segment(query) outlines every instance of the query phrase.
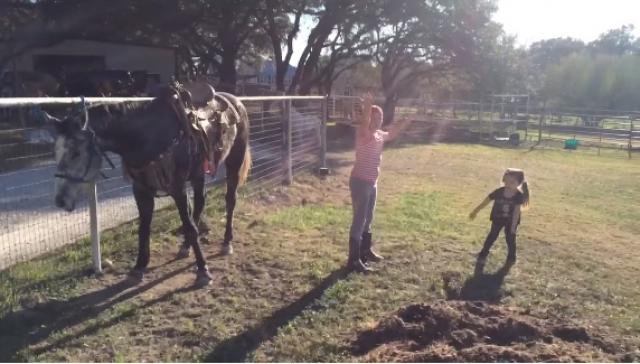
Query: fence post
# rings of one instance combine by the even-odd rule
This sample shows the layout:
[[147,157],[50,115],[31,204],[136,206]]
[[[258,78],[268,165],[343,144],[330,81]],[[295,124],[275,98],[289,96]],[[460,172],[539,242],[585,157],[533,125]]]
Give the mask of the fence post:
[[632,146],[633,136],[634,124],[633,120],[630,120],[629,138],[628,143],[628,155],[630,160],[632,158],[632,154],[633,144]]
[[537,144],[540,144],[542,141],[542,136],[543,124],[546,110],[544,108],[539,116],[539,125],[538,136],[538,140]]
[[320,133],[321,149],[320,153],[321,165],[321,172],[324,173],[328,172],[327,169],[326,159],[327,145],[327,128],[328,116],[329,96],[325,95],[321,105],[322,109],[321,126]]
[[602,124],[603,125],[599,125],[599,135],[598,152],[598,156],[600,156],[601,152],[603,135],[604,125],[604,120]]
[[336,116],[336,101],[335,97],[332,97],[331,100],[332,100],[331,105],[332,103],[332,112],[331,116],[334,117]]
[[102,273],[102,264],[100,240],[100,234],[98,214],[98,203],[97,184],[93,181],[90,186],[89,196],[90,218],[91,241],[92,247],[92,256],[94,271],[97,275]]
[[527,140],[528,136],[529,118],[530,120],[529,107],[529,97],[527,94],[526,109],[526,115],[525,134],[525,141]]
[[493,121],[494,107],[494,95],[492,95],[490,111],[490,119],[491,123]]
[[538,145],[542,143],[542,139],[543,125],[545,121],[547,109],[546,111],[546,99],[543,103],[542,110],[540,111],[542,111],[539,116],[539,124],[538,137],[538,141],[537,143]]
[[286,176],[285,183],[289,185],[293,184],[293,179],[292,144],[292,121],[291,114],[292,100],[288,98],[285,102],[284,114],[285,124],[286,129],[285,132],[285,146],[286,150],[285,155]]

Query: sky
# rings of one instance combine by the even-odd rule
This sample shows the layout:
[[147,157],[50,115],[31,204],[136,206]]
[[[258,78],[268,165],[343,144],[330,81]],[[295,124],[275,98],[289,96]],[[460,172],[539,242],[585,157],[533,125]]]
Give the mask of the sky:
[[495,21],[503,24],[506,33],[516,35],[518,44],[525,46],[539,40],[558,37],[571,37],[580,39],[586,42],[592,41],[605,31],[627,24],[633,24],[636,28],[634,34],[640,37],[640,0],[498,0],[498,10],[494,17]]
[[[544,39],[559,37],[572,37],[588,42],[594,40],[603,32],[628,24],[632,24],[636,27],[634,34],[640,37],[640,0],[497,0],[498,10],[494,16],[494,20],[503,24],[506,33],[517,36],[517,45],[527,46],[536,41]],[[302,22],[301,32],[296,39],[291,64],[296,65],[305,46],[312,22],[308,20]]]

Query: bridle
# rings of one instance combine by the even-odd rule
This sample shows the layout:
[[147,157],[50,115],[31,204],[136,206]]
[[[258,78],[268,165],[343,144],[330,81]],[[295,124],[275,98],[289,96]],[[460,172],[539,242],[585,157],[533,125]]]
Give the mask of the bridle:
[[[55,173],[55,177],[67,180],[72,183],[89,183],[94,181],[87,178],[94,160],[97,157],[106,159],[112,169],[115,169],[115,165],[102,148],[97,144],[95,131],[90,127],[88,113],[85,101],[83,96],[81,96],[81,105],[85,118],[85,123],[81,132],[89,135],[89,159],[82,176],[75,176],[65,173]],[[107,177],[101,170],[100,173],[101,176],[106,179]]]
[[[89,146],[89,158],[85,168],[84,173],[80,176],[75,176],[65,173],[57,173],[54,175],[55,177],[65,179],[73,183],[88,183],[94,181],[87,179],[87,177],[93,164],[95,158],[97,157],[106,159],[112,169],[115,169],[115,165],[108,156],[99,146],[96,141],[95,135],[92,130],[90,133]],[[101,176],[106,179],[107,177],[101,170],[100,172]]]

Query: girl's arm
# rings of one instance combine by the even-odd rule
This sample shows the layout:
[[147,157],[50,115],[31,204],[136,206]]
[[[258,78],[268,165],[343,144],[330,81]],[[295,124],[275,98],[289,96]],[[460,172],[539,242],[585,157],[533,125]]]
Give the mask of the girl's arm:
[[486,197],[470,214],[469,216],[472,220],[473,219],[477,216],[477,213],[483,209],[485,207],[491,202],[491,199],[488,197]]
[[511,227],[511,232],[515,234],[516,230],[520,216],[521,210],[521,205],[515,205],[513,214]]
[[372,104],[373,100],[371,94],[367,93],[363,100],[363,111],[361,117],[360,123],[358,127],[358,133],[360,137],[366,137],[370,132],[370,127]]
[[400,121],[392,123],[389,129],[388,133],[385,137],[385,142],[390,142],[394,140],[404,132],[410,125],[412,120],[404,116]]

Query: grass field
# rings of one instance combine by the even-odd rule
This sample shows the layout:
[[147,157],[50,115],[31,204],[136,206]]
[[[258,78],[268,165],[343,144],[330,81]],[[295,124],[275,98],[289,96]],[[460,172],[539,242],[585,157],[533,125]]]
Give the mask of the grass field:
[[[102,278],[86,277],[77,268],[90,262],[87,244],[81,252],[69,250],[1,273],[0,361],[182,361],[186,360],[267,361],[352,361],[349,345],[358,330],[372,326],[379,318],[407,304],[447,298],[443,277],[452,274],[471,277],[475,256],[488,229],[488,209],[474,221],[468,221],[467,213],[497,185],[505,167],[523,167],[532,187],[532,208],[524,214],[518,242],[519,261],[506,278],[501,289],[491,296],[502,305],[527,310],[536,314],[573,320],[605,335],[639,344],[640,328],[640,214],[640,160],[627,158],[623,152],[597,156],[560,151],[512,149],[443,144],[392,147],[385,151],[374,234],[380,252],[387,258],[373,275],[346,275],[340,270],[346,256],[350,212],[348,178],[353,152],[330,153],[333,174],[324,180],[310,175],[298,178],[293,186],[278,188],[239,202],[236,227],[236,253],[229,257],[217,256],[223,223],[220,199],[212,196],[205,215],[213,229],[205,248],[215,281],[209,289],[193,290],[192,259],[173,261],[179,242],[170,231],[178,226],[176,211],[165,210],[153,220],[151,272],[142,284],[132,288],[121,282],[135,258],[137,228],[132,222],[105,234],[105,257],[114,263]],[[502,237],[492,251],[487,269],[496,270],[506,256]]]

